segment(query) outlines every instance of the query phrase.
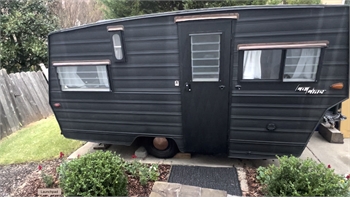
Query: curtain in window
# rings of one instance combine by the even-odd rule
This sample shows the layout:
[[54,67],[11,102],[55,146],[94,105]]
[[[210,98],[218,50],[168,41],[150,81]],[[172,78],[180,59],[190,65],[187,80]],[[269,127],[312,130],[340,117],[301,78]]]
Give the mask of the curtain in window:
[[109,87],[108,78],[106,68],[105,66],[96,66],[97,70],[98,77],[99,79],[100,85],[105,85],[103,86]]
[[58,67],[60,81],[62,86],[75,87],[80,87],[85,85],[85,84],[80,78],[77,74],[77,66],[68,66],[66,67]]
[[297,62],[296,68],[293,74],[292,78],[294,78],[315,79],[316,69],[317,69],[320,53],[320,49],[293,49],[288,51],[290,52],[287,54],[287,58],[291,56],[292,58],[296,58]]
[[261,50],[254,50],[252,51],[245,51],[244,53],[243,72],[243,79],[261,79]]

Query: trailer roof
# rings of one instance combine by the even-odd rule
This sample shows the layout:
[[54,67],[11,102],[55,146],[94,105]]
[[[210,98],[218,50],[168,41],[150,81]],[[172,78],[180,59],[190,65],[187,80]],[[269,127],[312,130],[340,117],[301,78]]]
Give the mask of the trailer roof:
[[327,7],[348,7],[348,5],[273,5],[251,6],[239,6],[221,7],[209,8],[195,9],[183,10],[167,12],[156,13],[141,15],[126,17],[114,19],[109,19],[98,21],[94,23],[86,24],[65,29],[63,29],[51,32],[49,35],[64,32],[82,29],[95,26],[112,24],[113,23],[127,21],[142,19],[149,18],[153,18],[167,16],[177,16],[189,14],[205,13],[212,12],[210,13],[222,12],[233,11],[246,10],[250,10],[273,9],[304,9],[317,8],[321,9]]

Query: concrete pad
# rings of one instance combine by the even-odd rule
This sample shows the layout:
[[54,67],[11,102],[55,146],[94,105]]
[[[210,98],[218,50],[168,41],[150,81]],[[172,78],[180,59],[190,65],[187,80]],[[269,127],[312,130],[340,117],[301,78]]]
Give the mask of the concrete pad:
[[79,156],[86,155],[84,154],[90,153],[95,151],[94,148],[94,147],[99,145],[99,143],[87,142],[87,143],[78,149],[70,155],[67,159],[67,160],[71,160],[75,159]]
[[348,138],[344,139],[344,143],[342,144],[338,144],[330,143],[324,139],[323,138],[318,132],[315,132],[309,142],[307,146],[310,151],[316,158],[318,160],[322,163],[326,165],[331,165],[331,168],[334,169],[337,174],[342,174],[342,175],[350,173],[350,138]]
[[318,159],[311,151],[309,147],[306,147],[303,152],[301,156],[298,158],[304,159],[304,160],[309,158],[310,159],[311,159],[318,162],[319,163],[320,163],[320,159],[319,161]]

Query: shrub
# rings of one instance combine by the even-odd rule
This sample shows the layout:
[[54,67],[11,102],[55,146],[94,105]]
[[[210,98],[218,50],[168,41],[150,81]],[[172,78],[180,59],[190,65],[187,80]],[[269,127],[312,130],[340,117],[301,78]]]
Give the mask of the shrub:
[[93,153],[88,154],[67,163],[63,163],[59,168],[60,187],[63,189],[65,196],[127,196],[127,177],[124,171],[124,167],[125,163],[123,159],[108,151],[105,152],[101,151],[97,151]]
[[322,164],[319,164],[310,159],[304,160],[291,156],[292,157],[282,156],[284,157],[278,157],[280,164],[279,168],[273,165],[266,167],[259,167],[257,178],[263,186],[263,190],[266,195],[273,196],[349,196],[350,181],[339,175],[335,174],[333,169],[328,168]]
[[146,164],[143,164],[137,161],[134,161],[130,163],[126,163],[125,168],[126,166],[126,172],[134,177],[138,178],[140,183],[144,186],[146,185],[148,181],[156,181],[159,175],[158,169],[158,165],[154,164],[150,165]]

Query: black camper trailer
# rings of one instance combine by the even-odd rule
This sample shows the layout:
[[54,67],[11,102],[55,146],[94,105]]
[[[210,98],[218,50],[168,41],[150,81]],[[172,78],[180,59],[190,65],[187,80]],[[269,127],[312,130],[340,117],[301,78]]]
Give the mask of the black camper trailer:
[[322,119],[326,111],[344,101],[349,96],[349,6],[332,6],[316,5],[314,6],[286,6],[228,7],[211,9],[189,10],[130,17],[99,22],[54,32],[49,35],[49,84],[50,104],[58,121],[63,135],[68,138],[111,144],[130,145],[137,139],[143,142],[151,154],[160,157],[172,157],[177,151],[212,154],[223,153],[232,158],[272,158],[276,155],[291,155],[300,156],[307,144],[314,130]]

